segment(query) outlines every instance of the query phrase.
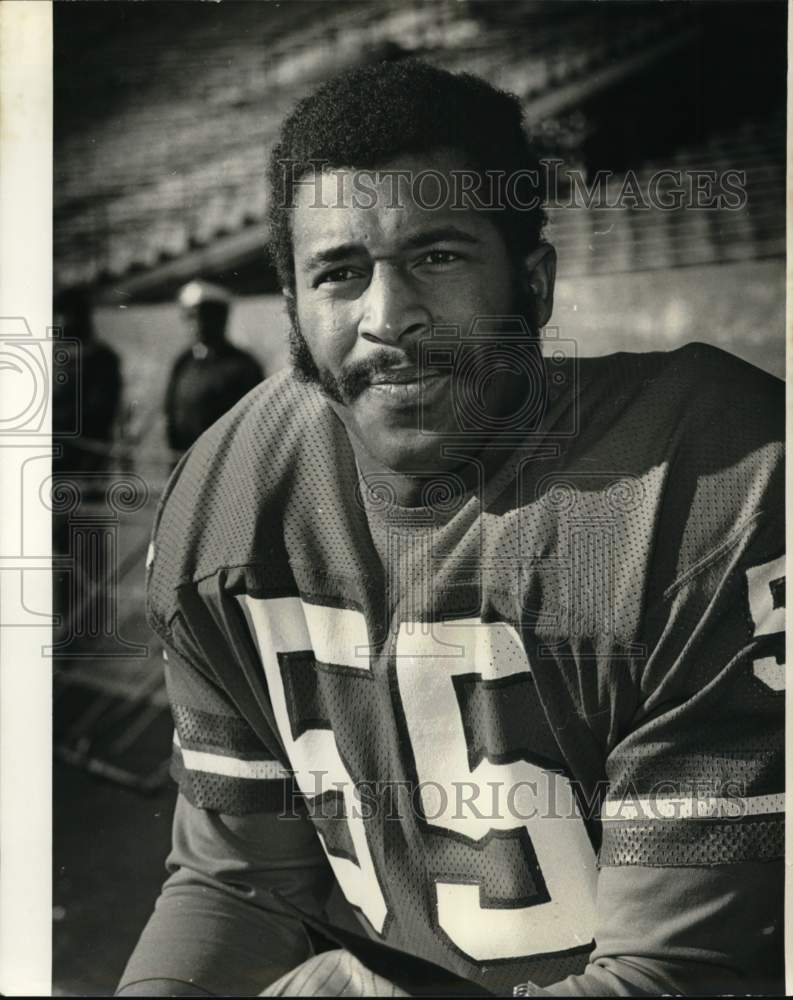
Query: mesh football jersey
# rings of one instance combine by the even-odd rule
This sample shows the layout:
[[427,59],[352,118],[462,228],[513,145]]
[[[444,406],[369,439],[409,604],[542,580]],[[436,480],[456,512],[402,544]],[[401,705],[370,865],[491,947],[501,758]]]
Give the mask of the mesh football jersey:
[[505,448],[496,470],[470,489],[452,472],[428,478],[419,507],[399,508],[389,476],[361,478],[345,430],[318,392],[285,373],[267,381],[210,430],[183,460],[160,507],[149,574],[148,617],[168,647],[167,677],[176,725],[173,771],[185,796],[198,807],[234,814],[305,809],[315,825],[339,884],[369,935],[499,992],[518,982],[551,983],[583,969],[594,945],[597,866],[712,866],[780,858],[783,850],[784,558],[783,554],[782,383],[719,350],[692,344],[669,354],[619,355],[557,365],[541,433]]

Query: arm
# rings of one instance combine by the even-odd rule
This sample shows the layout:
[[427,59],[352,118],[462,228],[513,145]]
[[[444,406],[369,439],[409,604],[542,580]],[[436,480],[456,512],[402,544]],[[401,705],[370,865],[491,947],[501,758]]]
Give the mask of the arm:
[[304,912],[320,913],[332,885],[332,874],[311,822],[291,806],[291,778],[224,693],[194,665],[190,649],[176,649],[173,635],[166,661],[166,679],[176,726],[172,772],[181,786],[174,821],[172,848],[167,864],[170,875],[118,987],[124,995],[252,995],[310,955],[309,943],[301,924],[287,913],[271,889]]
[[[658,632],[640,678],[640,702],[630,732],[612,749],[606,764],[610,785],[603,812],[596,945],[586,972],[545,989],[548,995],[745,994],[783,991],[784,787],[784,562],[769,517],[756,517],[696,573],[670,586],[650,613]],[[524,995],[543,994],[527,984]]]
[[254,387],[264,380],[265,376],[264,370],[258,360],[250,354],[246,374],[246,379],[248,384],[247,392]]
[[[737,868],[661,869],[642,866],[603,869],[599,898],[603,918],[597,929],[597,946],[584,973],[542,989],[530,982],[516,985],[502,996],[623,996],[692,995],[781,994],[783,989],[771,970],[782,967],[780,929],[764,924],[769,915],[777,922],[782,909],[784,879],[780,864],[748,863]],[[439,995],[458,996],[486,995],[439,969],[424,968],[413,956],[366,953],[353,945],[349,951],[337,950],[317,955],[269,986],[264,996],[299,995],[338,996],[342,987],[346,996],[397,996],[422,994],[430,983],[440,984]],[[744,898],[735,881],[752,886],[753,891]],[[658,913],[670,914],[659,934]],[[751,979],[745,975],[750,968],[756,970]]]
[[784,869],[781,861],[732,865],[667,868],[645,866],[607,867],[602,869],[598,889],[598,907],[601,917],[596,930],[597,945],[583,975],[570,977],[543,990],[526,983],[518,995],[585,996],[704,995],[782,994],[782,925]]
[[205,415],[205,422],[208,427],[230,410],[245,396],[263,380],[264,376],[262,368],[253,356],[244,351],[240,351],[224,364],[222,378],[217,375],[216,393]]
[[173,364],[169,376],[163,406],[166,424],[166,435],[168,447],[174,450],[178,450],[178,444],[176,440],[176,433],[174,407],[174,401],[176,381],[182,368],[184,355],[180,355]]
[[304,929],[269,892],[273,889],[302,910],[319,915],[333,880],[314,831],[306,818],[279,819],[276,813],[260,813],[239,817],[197,808],[180,793],[174,819],[173,846],[167,864],[170,875],[120,981],[119,994],[159,996],[254,995],[311,955]]

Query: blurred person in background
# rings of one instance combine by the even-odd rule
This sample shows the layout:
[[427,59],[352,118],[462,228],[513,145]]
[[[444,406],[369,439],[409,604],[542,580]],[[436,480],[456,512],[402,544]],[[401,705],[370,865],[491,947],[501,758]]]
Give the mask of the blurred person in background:
[[193,344],[177,357],[171,372],[165,402],[168,446],[178,452],[187,450],[199,436],[264,378],[264,373],[259,363],[252,355],[230,343],[226,335],[232,297],[226,289],[208,282],[196,280],[190,282],[181,289],[178,299],[184,320],[193,338]]
[[[112,447],[118,430],[123,383],[119,356],[111,347],[97,338],[93,319],[91,298],[86,290],[76,287],[58,292],[53,303],[53,325],[60,333],[53,346],[52,432],[54,449],[52,470],[55,482],[75,476],[82,498],[92,500],[100,498],[107,483],[107,476],[96,476],[109,470]],[[53,606],[61,622],[55,636],[61,638],[68,634],[70,617],[72,613],[69,573],[61,566],[53,572]],[[69,511],[53,510],[52,541],[54,553],[66,554],[69,550]],[[98,585],[91,578],[91,562],[84,567],[86,587]]]
[[53,470],[56,474],[98,472],[106,468],[117,425],[122,393],[122,375],[119,357],[111,347],[97,339],[93,320],[91,302],[87,292],[79,287],[58,292],[54,302],[53,321],[63,337],[62,350],[56,352],[54,362],[52,431],[54,443],[59,446],[53,460]]

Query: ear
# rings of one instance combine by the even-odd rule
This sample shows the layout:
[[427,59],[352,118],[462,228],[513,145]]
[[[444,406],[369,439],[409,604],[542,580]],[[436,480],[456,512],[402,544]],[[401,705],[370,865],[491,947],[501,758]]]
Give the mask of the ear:
[[526,289],[531,289],[534,309],[532,319],[538,330],[545,326],[551,318],[553,307],[553,297],[556,273],[556,251],[549,243],[542,243],[522,261],[521,270]]

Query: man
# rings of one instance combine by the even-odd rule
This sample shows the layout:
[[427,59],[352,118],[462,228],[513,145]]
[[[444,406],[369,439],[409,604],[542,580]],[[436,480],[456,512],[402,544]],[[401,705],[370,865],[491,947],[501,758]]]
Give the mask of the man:
[[293,370],[270,380],[202,438],[171,482],[155,528],[148,617],[168,648],[167,676],[176,724],[174,771],[180,785],[168,882],[121,982],[126,995],[270,994],[291,995],[632,995],[775,990],[781,984],[783,615],[784,573],[781,533],[781,385],[715,348],[696,345],[668,354],[621,355],[579,362],[555,348],[543,362],[536,338],[552,312],[554,252],[542,239],[536,168],[516,100],[475,78],[406,62],[353,70],[300,103],[285,124],[271,162],[273,247],[292,321]]
[[191,281],[179,292],[179,301],[184,321],[191,334],[194,343],[178,357],[171,372],[165,402],[168,444],[174,451],[183,451],[189,448],[200,435],[264,378],[260,365],[252,355],[230,343],[225,337],[231,301],[229,293],[221,287],[205,281]]
[[[101,471],[106,468],[121,404],[122,380],[120,360],[115,351],[96,337],[90,298],[85,289],[74,287],[60,291],[54,299],[54,326],[61,329],[66,342],[55,355],[53,389],[53,437],[61,451],[53,460],[54,472],[63,474]],[[77,439],[73,436],[76,430],[80,433]]]

